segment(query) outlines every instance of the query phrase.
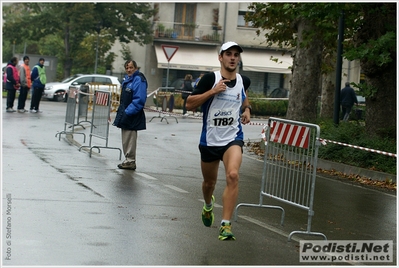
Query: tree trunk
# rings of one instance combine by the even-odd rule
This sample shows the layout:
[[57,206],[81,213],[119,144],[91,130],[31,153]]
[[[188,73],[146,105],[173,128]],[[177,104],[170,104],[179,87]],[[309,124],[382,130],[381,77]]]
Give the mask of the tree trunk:
[[320,117],[323,118],[328,119],[332,119],[334,114],[335,89],[335,73],[330,73],[326,74],[322,74],[322,89],[321,100]]
[[[369,136],[387,137],[396,138],[397,110],[397,81],[397,65],[396,47],[390,51],[390,57],[392,61],[381,66],[374,61],[364,58],[359,62],[365,77],[366,82],[369,87],[376,89],[371,96],[366,96],[366,114],[365,118],[366,130]],[[376,40],[391,30],[387,27],[392,26],[396,27],[396,5],[391,3],[377,3],[364,6],[364,20],[362,28],[358,31],[357,40],[357,44],[366,44],[371,40]]]
[[322,53],[323,45],[321,41],[315,38],[305,46],[301,45],[304,39],[303,38],[305,32],[317,32],[313,24],[304,19],[300,19],[297,24],[298,31],[298,41],[293,62],[293,74],[291,82],[291,88],[289,101],[286,118],[292,120],[310,122],[314,122],[317,117],[317,110],[318,96],[320,91],[321,79],[321,73]]
[[366,75],[366,82],[371,86],[379,88],[372,98],[366,98],[366,113],[365,117],[366,131],[370,136],[374,136],[396,138],[397,110],[397,106],[396,102],[397,98],[397,90],[396,75],[397,77],[396,58],[385,71],[378,76],[368,77]]
[[323,59],[323,63],[324,67],[323,69],[328,70],[332,70],[327,73],[322,73],[322,85],[320,114],[320,118],[327,119],[333,119],[334,115],[335,99],[335,91],[336,69],[336,51],[327,52]]

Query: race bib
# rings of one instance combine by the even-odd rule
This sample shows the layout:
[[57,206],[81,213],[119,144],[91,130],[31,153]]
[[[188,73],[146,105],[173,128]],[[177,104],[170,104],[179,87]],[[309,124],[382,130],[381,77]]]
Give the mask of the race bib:
[[210,126],[213,127],[227,127],[233,124],[234,120],[234,115],[232,107],[231,109],[219,110],[221,109],[214,109],[211,111],[210,120]]

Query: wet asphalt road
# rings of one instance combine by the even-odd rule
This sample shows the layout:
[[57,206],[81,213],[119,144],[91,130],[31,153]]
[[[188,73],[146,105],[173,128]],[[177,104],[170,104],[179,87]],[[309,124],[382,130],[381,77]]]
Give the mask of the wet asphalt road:
[[[238,214],[238,221],[233,223],[233,231],[238,240],[222,242],[217,239],[219,223],[221,219],[221,197],[225,183],[222,163],[216,188],[215,224],[210,228],[203,227],[200,217],[202,200],[198,145],[201,121],[197,119],[178,117],[178,124],[172,117],[168,117],[169,124],[157,118],[148,121],[159,113],[147,112],[147,130],[139,132],[137,154],[137,171],[118,170],[119,149],[93,149],[92,158],[86,149],[78,150],[79,146],[89,144],[90,124],[85,123],[86,130],[77,126],[74,131],[86,133],[85,144],[82,135],[61,135],[61,140],[56,134],[64,129],[66,103],[41,101],[43,113],[35,114],[3,113],[2,118],[2,225],[2,265],[42,266],[49,265],[74,266],[205,265],[310,265],[299,261],[298,245],[300,239],[320,239],[314,237],[295,235],[290,243],[286,239],[292,230],[306,230],[307,212],[274,200],[267,200],[267,204],[283,206],[286,211],[285,224],[280,226],[280,211],[257,208],[241,207]],[[395,262],[385,264],[396,264],[397,211],[396,196],[318,176],[316,184],[312,231],[324,233],[329,240],[394,240]],[[263,161],[245,150],[240,177],[239,202],[258,204]],[[120,130],[110,125],[108,147],[121,148]],[[260,139],[261,126],[244,126],[245,139]],[[105,146],[105,140],[93,137],[92,145]],[[252,122],[266,123],[259,119]],[[4,98],[2,110],[6,110]]]

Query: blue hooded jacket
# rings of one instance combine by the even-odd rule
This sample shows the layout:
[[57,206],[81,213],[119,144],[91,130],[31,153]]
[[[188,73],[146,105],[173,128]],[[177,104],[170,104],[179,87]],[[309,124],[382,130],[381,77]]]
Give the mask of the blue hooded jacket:
[[137,71],[131,76],[125,76],[125,79],[122,83],[122,87],[120,100],[120,104],[117,111],[116,117],[114,121],[113,125],[119,128],[127,130],[142,130],[146,129],[146,119],[144,111],[144,107],[146,102],[147,96],[147,91],[148,85],[147,80],[141,72]]

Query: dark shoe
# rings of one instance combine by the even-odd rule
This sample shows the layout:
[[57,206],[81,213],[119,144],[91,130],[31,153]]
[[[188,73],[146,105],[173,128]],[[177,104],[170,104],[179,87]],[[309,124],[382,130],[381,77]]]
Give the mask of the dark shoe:
[[136,169],[136,165],[135,162],[124,162],[120,164],[119,163],[118,168],[123,169],[135,170]]

